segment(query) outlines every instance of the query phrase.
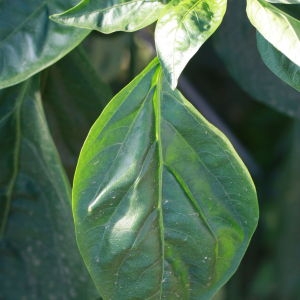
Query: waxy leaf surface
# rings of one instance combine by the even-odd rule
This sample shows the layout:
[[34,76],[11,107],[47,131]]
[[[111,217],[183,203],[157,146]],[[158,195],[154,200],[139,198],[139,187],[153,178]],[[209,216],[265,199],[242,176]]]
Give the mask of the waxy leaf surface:
[[213,34],[220,24],[226,10],[226,0],[172,0],[164,10],[163,16],[158,20],[155,32],[155,41],[158,54],[167,77],[173,88],[176,87],[178,78],[188,62],[208,38]]
[[246,249],[257,223],[258,215],[255,188],[245,167],[224,135],[204,119],[200,114],[177,90],[173,91],[165,79],[160,65],[155,59],[142,73],[118,94],[114,97],[93,126],[83,147],[75,174],[73,193],[73,211],[78,244],[82,255],[96,285],[104,299],[209,299],[228,279],[236,269]]
[[49,20],[50,15],[67,8],[77,2],[73,0],[53,0],[49,1],[33,0],[28,1],[20,0],[2,0],[0,3],[0,88],[11,86],[24,80],[55,62],[58,60],[80,43],[88,34],[89,30],[78,29],[74,28],[72,29]]
[[58,22],[69,25],[98,30],[105,33],[110,33],[116,31],[134,31],[144,27],[158,20],[155,32],[155,41],[158,55],[162,64],[168,80],[174,89],[176,87],[178,78],[188,62],[201,46],[214,32],[222,21],[226,8],[226,0],[193,0],[151,1],[139,0],[131,1],[117,0],[111,1],[83,0],[80,4],[69,10],[64,13],[52,16],[52,19]]
[[257,43],[258,49],[262,58],[264,62],[270,69],[275,74],[284,81],[297,90],[300,91],[300,67],[291,61],[284,55],[274,47],[259,34],[257,34]]
[[263,36],[267,40],[294,63],[300,67],[300,20],[290,15],[274,5],[263,0],[247,0],[247,14],[252,24]]
[[34,78],[14,87],[8,88],[0,91],[0,137],[1,141],[0,154],[0,286],[0,299],[97,299],[97,292],[83,264],[76,245],[70,202],[70,188],[62,168],[54,145],[49,134],[38,93],[39,84],[38,79]]
[[79,4],[63,13],[51,16],[51,18],[56,21],[63,24],[96,30],[105,33],[110,33],[116,31],[134,31],[144,27],[152,23],[157,20],[160,11],[163,7],[163,1],[157,0],[116,0],[110,1],[106,0],[102,1],[94,0],[82,0]]

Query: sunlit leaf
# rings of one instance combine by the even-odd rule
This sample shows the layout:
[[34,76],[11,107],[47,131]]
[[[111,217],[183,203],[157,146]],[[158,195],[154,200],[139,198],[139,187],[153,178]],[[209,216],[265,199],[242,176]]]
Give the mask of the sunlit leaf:
[[70,188],[62,168],[54,145],[49,134],[42,109],[38,91],[39,81],[35,78],[17,86],[6,89],[0,91],[0,137],[1,141],[0,154],[0,278],[0,299],[7,299],[96,299],[97,295],[83,264],[76,245],[70,202]]
[[70,28],[55,23],[48,19],[50,15],[67,8],[76,2],[75,0],[56,0],[48,1],[34,0],[28,1],[18,0],[12,1],[8,0],[0,1],[0,88],[10,86],[26,79],[55,62],[79,44],[88,34],[89,30]]
[[253,25],[264,37],[267,40],[277,49],[290,59],[294,63],[300,67],[300,21],[274,5],[262,0],[247,0],[247,13],[250,20]]
[[[300,91],[300,67],[292,62],[284,55],[269,43],[259,34],[257,34],[257,41],[258,49],[262,58],[264,62],[270,69],[275,74],[284,81],[297,90]],[[300,94],[299,96],[299,102],[300,100]]]
[[86,0],[82,0],[79,4],[63,13],[51,16],[51,18],[57,22],[68,25],[97,30],[104,33],[110,33],[116,31],[134,31],[144,27],[152,23],[157,20],[160,11],[163,7],[163,1],[157,0],[152,0],[148,1],[142,0],[114,0],[110,1]]
[[213,34],[222,21],[226,8],[226,0],[172,0],[164,10],[164,15],[158,21],[155,33],[155,39],[158,55],[166,74],[167,78],[171,83],[172,87],[176,87],[178,78],[186,65],[192,57],[206,40]]
[[101,294],[104,299],[209,299],[228,279],[236,269],[246,249],[257,223],[258,214],[255,189],[247,170],[224,135],[205,120],[177,90],[173,91],[163,77],[163,71],[155,59],[138,77],[114,97],[93,126],[82,149],[75,175],[73,194],[73,211],[79,248],[87,266]]
[[266,0],[267,2],[272,3],[288,4],[300,4],[300,0]]
[[257,100],[273,108],[290,116],[300,118],[300,101],[298,92],[283,82],[268,69],[264,64],[257,50],[256,43],[256,31],[247,20],[245,9],[245,2],[241,1],[229,0],[227,12],[221,26],[218,31],[214,34],[212,38],[215,50],[223,61],[229,73],[244,90]]

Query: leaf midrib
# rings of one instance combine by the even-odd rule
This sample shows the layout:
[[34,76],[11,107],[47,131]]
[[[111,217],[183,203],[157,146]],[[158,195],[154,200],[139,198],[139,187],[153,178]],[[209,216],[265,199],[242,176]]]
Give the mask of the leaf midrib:
[[158,200],[157,207],[159,214],[159,224],[161,244],[161,251],[162,255],[161,259],[162,263],[162,268],[160,284],[160,292],[159,299],[162,299],[163,291],[164,264],[165,258],[164,224],[163,216],[162,201],[163,171],[163,153],[162,149],[161,126],[161,106],[162,84],[163,84],[162,80],[163,72],[161,66],[159,66],[156,76],[157,77],[156,84],[156,91],[153,102],[155,117],[155,130],[158,149],[159,168],[158,169]]

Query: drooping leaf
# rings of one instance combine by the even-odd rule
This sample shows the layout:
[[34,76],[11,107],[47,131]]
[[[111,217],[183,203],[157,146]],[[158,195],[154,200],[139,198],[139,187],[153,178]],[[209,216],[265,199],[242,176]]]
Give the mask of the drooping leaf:
[[252,24],[264,37],[267,40],[277,49],[290,59],[294,63],[300,67],[300,20],[294,17],[272,4],[263,0],[247,0],[247,15]]
[[4,0],[0,2],[0,88],[10,86],[22,81],[50,65],[58,60],[80,43],[88,34],[89,30],[70,28],[55,23],[48,19],[50,15],[67,8],[77,2],[74,0],[53,0],[49,1],[33,0],[28,1],[18,0],[12,1],[8,0]]
[[258,216],[255,189],[246,169],[225,136],[205,120],[177,90],[173,91],[163,77],[163,71],[155,59],[138,77],[114,97],[93,126],[82,149],[75,175],[73,191],[73,211],[78,244],[82,255],[103,299],[209,299],[224,284],[237,268],[256,226]]
[[97,295],[89,277],[82,263],[76,244],[70,204],[70,188],[62,168],[54,145],[49,134],[42,109],[38,91],[38,78],[27,81],[17,86],[6,89],[0,91],[0,136],[1,140],[0,155],[0,279],[0,299],[95,299]]
[[110,33],[116,31],[135,31],[148,25],[156,21],[163,6],[164,1],[158,0],[151,0],[147,1],[143,0],[132,0],[134,1],[126,0],[101,1],[95,0],[82,0],[79,4],[63,13],[51,16],[52,19],[57,22],[68,25],[96,30],[105,33]]
[[[300,67],[291,61],[284,55],[273,46],[258,33],[257,36],[257,46],[263,61],[268,66],[271,71],[288,84],[300,92]],[[299,102],[300,100],[300,94],[299,96]]]
[[226,8],[227,0],[172,0],[167,6],[164,11],[164,15],[158,20],[157,26],[155,32],[155,39],[158,55],[166,74],[167,78],[171,83],[172,87],[176,87],[178,78],[185,66],[202,45],[215,31],[222,21]]
[[245,9],[245,2],[241,1],[229,0],[227,12],[221,26],[217,32],[213,35],[212,39],[215,50],[224,63],[227,70],[240,86],[244,90],[257,100],[277,110],[290,116],[300,118],[300,100],[299,93],[282,81],[267,68],[262,61],[256,46],[256,30],[251,26],[247,20]]
[[83,47],[79,46],[65,57],[46,71],[42,97],[45,108],[46,115],[49,121],[49,127],[61,156],[63,164],[68,173],[69,177],[72,179],[78,156],[84,140],[91,126],[99,115],[102,110],[112,97],[112,93],[108,85],[102,82],[88,58]]

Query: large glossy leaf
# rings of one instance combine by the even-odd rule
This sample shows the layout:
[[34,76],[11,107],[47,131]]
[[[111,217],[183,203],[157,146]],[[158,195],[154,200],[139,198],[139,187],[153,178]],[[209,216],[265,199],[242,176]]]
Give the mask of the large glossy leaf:
[[[267,41],[258,33],[257,36],[257,43],[258,49],[262,58],[264,62],[270,69],[275,74],[284,81],[297,90],[300,91],[300,67],[291,61],[284,55],[274,47]],[[300,94],[299,96],[299,102],[300,100]]]
[[79,4],[63,13],[51,16],[52,19],[63,24],[97,30],[107,34],[115,31],[134,31],[144,27],[152,23],[157,19],[165,1],[159,0],[116,0],[110,1],[86,0],[82,0]]
[[294,63],[300,67],[300,21],[274,5],[263,0],[247,0],[247,13],[250,20],[253,25],[264,37],[267,40],[277,49],[290,59]]
[[53,0],[49,1],[33,0],[17,0],[13,1],[9,0],[2,0],[0,3],[0,88],[10,86],[26,79],[58,60],[80,43],[90,30],[72,29],[55,23],[49,20],[49,15],[68,8],[77,1],[73,0]]
[[92,65],[83,48],[79,46],[64,58],[50,68],[45,72],[42,96],[44,106],[50,129],[61,157],[64,166],[67,171],[70,178],[72,179],[78,156],[84,140],[91,126],[107,103],[112,96],[112,92],[108,86],[102,82]]
[[177,90],[173,91],[164,79],[160,65],[155,59],[135,80],[126,87],[110,102],[92,128],[82,149],[75,175],[73,194],[73,211],[78,242],[81,253],[103,299],[209,299],[228,279],[236,269],[255,229],[258,216],[255,190],[249,174],[225,136],[205,120]]
[[212,37],[214,47],[217,53],[223,61],[228,71],[240,86],[244,90],[257,100],[273,108],[290,116],[300,118],[300,98],[299,93],[282,81],[267,68],[262,61],[256,46],[256,30],[248,23],[245,8],[245,2],[241,1],[229,0],[227,12],[220,28]]
[[164,10],[164,15],[158,21],[155,33],[155,39],[157,52],[168,79],[171,83],[172,87],[176,87],[178,78],[186,65],[192,57],[206,40],[213,34],[222,21],[226,8],[226,0],[172,0]]
[[54,146],[48,131],[38,93],[38,81],[36,77],[17,86],[0,91],[0,136],[1,140],[0,157],[0,271],[0,298],[8,300],[19,299],[96,299],[95,289],[91,284],[91,280],[83,265],[76,245],[70,203],[70,188],[61,166]]

